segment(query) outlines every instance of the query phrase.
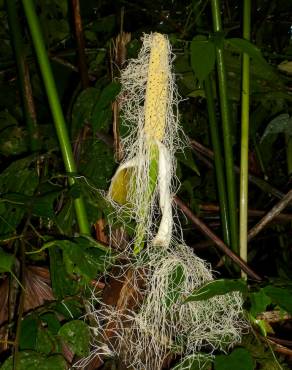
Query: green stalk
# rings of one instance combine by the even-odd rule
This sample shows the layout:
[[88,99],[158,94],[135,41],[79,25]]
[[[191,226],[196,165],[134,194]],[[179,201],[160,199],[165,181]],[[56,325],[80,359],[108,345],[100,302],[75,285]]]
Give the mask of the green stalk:
[[210,131],[212,144],[214,153],[215,170],[217,183],[221,222],[222,226],[223,238],[226,245],[230,245],[230,228],[228,214],[228,204],[227,200],[225,179],[224,172],[224,167],[222,157],[222,150],[219,136],[214,99],[211,76],[209,75],[206,79],[204,84],[207,103],[209,122]]
[[[249,114],[250,92],[250,59],[247,53],[243,53],[242,72],[241,115],[241,153],[240,176],[240,253],[240,257],[245,261],[247,261],[247,243],[248,221],[248,155],[249,133]],[[244,0],[243,17],[243,38],[250,41],[250,22],[251,4],[250,0]]]
[[[233,154],[232,147],[231,124],[227,88],[227,79],[225,67],[224,52],[224,45],[219,43],[216,46],[216,59],[219,88],[221,115],[223,134],[224,154],[227,189],[229,216],[231,247],[233,251],[238,252],[238,228],[236,196],[235,177],[233,169]],[[211,0],[213,24],[215,35],[222,33],[220,0]]]
[[[77,172],[76,167],[68,134],[65,121],[61,107],[53,75],[46,50],[38,17],[35,11],[33,0],[22,0],[22,2],[25,12],[31,35],[37,57],[43,80],[47,95],[57,134],[59,141],[65,167],[68,173],[73,174]],[[74,200],[75,209],[80,232],[84,234],[90,234],[90,229],[87,217],[84,203],[81,197]],[[69,184],[72,185],[75,183],[75,179],[71,176],[69,178]]]
[[18,17],[17,10],[16,0],[6,0],[7,13],[8,15],[9,28],[14,51],[17,68],[19,86],[22,99],[23,110],[26,123],[29,134],[30,143],[30,147],[31,151],[36,151],[38,147],[38,136],[37,123],[35,109],[32,95],[30,79],[28,65],[26,59],[24,48],[24,43],[21,29]]

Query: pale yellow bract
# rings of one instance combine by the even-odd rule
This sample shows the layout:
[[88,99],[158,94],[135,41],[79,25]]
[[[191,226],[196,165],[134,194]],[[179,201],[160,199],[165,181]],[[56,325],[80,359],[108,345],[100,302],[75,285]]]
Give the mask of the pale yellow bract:
[[166,116],[168,92],[168,81],[170,73],[169,66],[169,52],[168,41],[164,35],[158,33],[154,33],[153,37],[148,70],[148,79],[146,91],[145,103],[144,107],[145,111],[145,123],[144,130],[147,137],[162,141],[165,133]]

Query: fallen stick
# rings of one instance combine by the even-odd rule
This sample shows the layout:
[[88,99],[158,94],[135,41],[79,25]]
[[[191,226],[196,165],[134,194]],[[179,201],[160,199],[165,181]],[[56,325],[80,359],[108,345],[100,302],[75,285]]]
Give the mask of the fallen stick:
[[233,252],[231,250],[222,240],[209,229],[207,225],[200,220],[189,208],[181,199],[174,195],[174,201],[177,206],[181,209],[188,219],[202,231],[208,238],[212,240],[217,247],[238,265],[241,269],[243,271],[251,278],[257,281],[261,281],[263,279],[258,275],[238,256]]
[[248,242],[257,235],[260,231],[264,229],[267,224],[271,222],[274,218],[280,214],[282,210],[288,206],[292,199],[292,189],[271,209],[249,232],[248,233],[248,239],[247,237]]

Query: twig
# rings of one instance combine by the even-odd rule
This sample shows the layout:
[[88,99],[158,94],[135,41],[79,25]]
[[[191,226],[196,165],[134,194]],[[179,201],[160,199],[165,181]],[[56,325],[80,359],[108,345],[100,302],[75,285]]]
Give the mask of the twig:
[[217,247],[231,259],[251,278],[258,281],[263,279],[253,271],[242,259],[229,249],[223,241],[209,229],[207,225],[200,220],[188,207],[182,200],[175,196],[174,201],[187,217],[190,221],[200,229],[208,238],[212,240]]
[[273,350],[284,355],[292,356],[292,349],[287,348],[282,345],[275,343],[275,341],[268,338],[267,341],[273,346]]
[[[49,54],[50,60],[51,60],[69,69],[74,72],[78,73],[79,71],[77,67],[73,64],[66,60],[60,57],[52,55],[50,56]],[[97,77],[92,74],[88,74],[88,77],[90,81],[95,81]]]
[[292,341],[290,340],[283,339],[270,336],[269,335],[268,339],[273,342],[281,345],[284,346],[292,347]]
[[289,204],[292,199],[292,188],[282,199],[282,200],[277,203],[248,233],[248,241],[249,241],[253,238],[269,223],[278,215],[279,215],[284,208]]
[[[264,180],[253,175],[249,173],[248,177],[249,181],[258,187],[262,190],[270,194],[279,199],[281,199],[286,195],[280,191]],[[194,150],[196,154],[202,154],[206,157],[213,160],[214,158],[214,153],[209,149],[204,146],[195,140],[191,139],[190,141],[191,145]],[[213,164],[208,161],[201,155],[199,155],[200,160],[202,160],[209,168],[214,167]],[[239,173],[239,169],[238,166],[234,165],[234,169],[236,173]]]
[[[208,213],[218,213],[219,211],[219,206],[215,204],[200,204],[199,207],[200,211]],[[280,222],[291,222],[292,220],[292,214],[290,213],[282,213],[274,217],[274,220]],[[263,217],[266,212],[262,210],[250,209],[249,208],[248,213],[249,217]]]
[[79,0],[72,0],[72,6],[74,19],[75,33],[76,40],[77,44],[78,58],[79,70],[81,78],[82,86],[83,88],[87,88],[89,85],[88,68],[87,70],[85,51],[85,42],[83,32],[82,22],[80,12],[80,4]]

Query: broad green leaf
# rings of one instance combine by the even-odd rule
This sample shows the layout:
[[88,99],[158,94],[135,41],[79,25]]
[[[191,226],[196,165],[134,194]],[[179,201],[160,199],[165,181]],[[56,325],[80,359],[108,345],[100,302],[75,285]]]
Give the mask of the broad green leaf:
[[177,365],[172,368],[172,370],[209,370],[212,362],[212,360],[207,356],[199,353],[195,355],[186,356],[188,357],[182,359]]
[[20,350],[34,350],[36,349],[36,345],[38,328],[38,322],[35,316],[27,316],[21,323],[21,329],[20,333],[19,344]]
[[46,20],[46,32],[50,43],[61,41],[67,37],[68,37],[70,30],[68,21],[65,19],[50,19]]
[[249,296],[251,304],[250,313],[254,316],[255,316],[260,313],[265,311],[267,307],[271,302],[271,300],[264,292],[261,288],[259,292],[250,293]]
[[182,163],[186,166],[192,170],[199,176],[200,176],[200,172],[197,166],[191,151],[190,149],[187,149],[182,153],[177,154],[178,161]]
[[54,191],[46,194],[41,195],[32,199],[32,214],[39,217],[43,217],[52,218],[55,216],[54,207],[54,203],[57,198],[60,194],[60,191]]
[[289,134],[287,135],[292,136],[292,117],[290,117],[288,113],[284,113],[279,115],[269,122],[262,136],[260,141],[263,142],[265,138],[269,135],[273,134],[284,133]]
[[72,298],[70,300],[67,296],[67,298],[61,301],[56,302],[55,306],[54,307],[54,311],[61,314],[63,316],[68,320],[77,319],[82,315],[84,307],[83,304],[76,299]]
[[267,79],[270,79],[275,78],[275,74],[272,69],[271,67],[264,58],[259,48],[250,42],[244,39],[238,38],[232,38],[230,39],[225,39],[226,44],[230,45],[241,53],[245,53],[249,55],[249,56],[255,63],[259,65],[261,69],[265,74]]
[[271,298],[272,302],[273,303],[278,305],[285,310],[291,314],[292,312],[292,291],[285,288],[268,285],[262,289],[265,294],[269,297]]
[[42,321],[42,322],[46,323],[47,326],[49,331],[53,334],[56,335],[61,326],[59,321],[55,313],[51,312],[48,312],[41,315],[40,318]]
[[88,355],[89,351],[90,337],[90,331],[88,326],[85,322],[78,320],[74,320],[65,324],[61,327],[59,331],[59,335],[69,346],[75,355],[80,356],[84,356]]
[[[99,140],[94,139],[90,140],[84,144],[80,158],[79,172],[85,176],[92,185],[92,186],[98,190],[102,189],[104,190],[108,188],[109,182],[113,174],[116,163],[114,157],[113,151],[103,142]],[[81,179],[79,184],[82,184]]]
[[215,48],[214,43],[210,40],[204,40],[203,41],[201,37],[197,37],[192,40],[190,48],[191,56],[191,65],[193,69],[194,73],[196,77],[201,82],[203,82],[209,74],[214,68],[215,64]]
[[[17,203],[13,202],[5,202],[6,211],[5,216],[0,215],[0,235],[7,235],[15,233],[16,228],[21,221],[25,213],[25,209],[24,205],[25,201],[30,199],[33,195],[38,183],[38,177],[35,169],[31,169],[31,164],[35,161],[35,156],[31,156],[12,162],[0,175],[0,194],[7,199],[11,196],[11,200],[15,199]],[[22,198],[21,205],[17,202]]]
[[76,244],[72,244],[61,247],[63,250],[63,254],[64,262],[66,267],[67,273],[80,275],[88,281],[95,278],[99,272],[104,272],[107,263],[106,258],[106,253],[100,250],[95,248],[91,248],[85,249],[80,246]]
[[47,355],[54,352],[58,352],[61,350],[60,345],[57,340],[56,336],[47,329],[40,326],[37,333],[36,347],[36,351]]
[[120,90],[120,84],[116,82],[112,82],[103,89],[92,110],[92,125],[94,132],[99,131],[108,131],[109,126],[111,122],[111,117],[112,111],[111,104],[115,99]]
[[81,92],[77,98],[72,111],[72,135],[74,138],[81,128],[86,124],[91,124],[92,114],[91,116],[92,109],[98,100],[99,95],[100,93],[99,89],[93,87],[89,87]]
[[6,252],[0,247],[0,273],[9,272],[11,273],[15,262],[15,258],[13,255]]
[[[68,284],[69,290],[73,288],[72,284],[68,278],[64,280],[64,275],[69,274],[68,275],[76,274],[82,277],[87,281],[94,279],[99,272],[104,272],[111,262],[113,257],[110,256],[110,249],[97,242],[90,237],[82,236],[74,238],[59,240],[53,240],[46,243],[37,251],[30,252],[27,254],[35,254],[47,249],[50,249],[50,256],[56,265],[61,263],[55,255],[59,253],[58,248],[62,249],[63,261],[62,267],[60,272],[61,280],[57,272],[51,271],[53,289],[55,289],[58,296],[60,295],[57,291],[59,290],[59,285],[62,286],[65,284],[65,291]],[[55,270],[55,266],[51,264],[51,269]],[[65,296],[61,292],[61,297]]]
[[[63,370],[67,369],[67,365],[65,359],[60,354],[50,356],[46,356],[36,352],[32,351],[21,351],[19,354],[19,361],[17,369],[18,370]],[[3,364],[0,369],[3,370],[13,370],[13,359],[11,355]]]
[[220,279],[218,280],[211,281],[194,291],[190,296],[185,299],[184,303],[195,301],[206,300],[211,298],[217,295],[223,295],[231,292],[238,291],[243,292],[243,293],[247,291],[247,287],[246,282],[240,279],[236,280],[226,279]]
[[67,296],[76,294],[78,290],[78,286],[77,282],[70,278],[66,270],[63,262],[62,253],[60,249],[56,246],[49,249],[50,265],[50,271],[52,287],[54,295],[57,299],[61,299]]
[[214,362],[214,370],[249,370],[254,370],[255,368],[255,363],[249,351],[248,351],[244,348],[235,348],[232,353],[228,355],[217,355]]
[[183,267],[179,264],[170,272],[169,277],[169,282],[168,287],[166,292],[165,303],[166,307],[170,307],[177,302],[180,297],[181,293],[181,288],[182,284],[184,284],[185,280],[185,276]]
[[245,53],[255,60],[261,63],[265,66],[267,65],[269,69],[270,67],[266,61],[263,57],[259,48],[250,42],[244,39],[238,38],[233,38],[229,39],[225,39],[225,42],[230,45],[237,49],[242,53]]

